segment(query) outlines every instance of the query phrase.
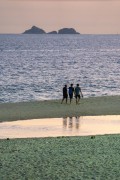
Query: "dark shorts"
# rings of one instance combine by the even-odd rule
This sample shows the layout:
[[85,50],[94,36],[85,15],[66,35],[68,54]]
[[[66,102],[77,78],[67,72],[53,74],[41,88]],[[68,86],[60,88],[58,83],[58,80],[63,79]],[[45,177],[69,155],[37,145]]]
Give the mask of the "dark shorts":
[[78,97],[80,100],[80,95],[75,95],[76,100]]
[[72,99],[73,98],[73,94],[69,94],[69,98]]
[[64,99],[68,98],[68,95],[64,94],[63,97]]

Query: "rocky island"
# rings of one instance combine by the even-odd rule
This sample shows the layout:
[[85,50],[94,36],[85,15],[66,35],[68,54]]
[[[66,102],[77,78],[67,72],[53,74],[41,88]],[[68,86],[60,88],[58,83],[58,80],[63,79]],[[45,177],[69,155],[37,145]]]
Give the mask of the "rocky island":
[[63,28],[57,31],[52,31],[47,33],[42,29],[35,26],[32,26],[32,27],[24,32],[22,33],[25,34],[81,34],[74,29],[72,28]]
[[50,31],[52,32],[48,32],[47,34],[57,34],[57,31]]
[[76,32],[76,30],[72,28],[63,28],[59,30],[58,29],[58,34],[81,34],[78,32]]
[[46,32],[42,29],[39,28],[35,26],[32,26],[31,29],[26,30],[23,34],[45,34]]

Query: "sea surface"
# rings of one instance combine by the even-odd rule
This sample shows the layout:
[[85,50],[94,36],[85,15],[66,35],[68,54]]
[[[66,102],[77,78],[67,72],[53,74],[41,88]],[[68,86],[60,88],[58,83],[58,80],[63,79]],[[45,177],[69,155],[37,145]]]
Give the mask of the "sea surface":
[[77,83],[79,83],[83,93],[84,97],[102,96],[111,95],[120,95],[120,35],[27,35],[23,34],[15,35],[9,35],[1,34],[0,37],[0,103],[9,102],[34,101],[35,100],[62,99],[62,89],[65,84],[69,86],[72,82],[75,87]]

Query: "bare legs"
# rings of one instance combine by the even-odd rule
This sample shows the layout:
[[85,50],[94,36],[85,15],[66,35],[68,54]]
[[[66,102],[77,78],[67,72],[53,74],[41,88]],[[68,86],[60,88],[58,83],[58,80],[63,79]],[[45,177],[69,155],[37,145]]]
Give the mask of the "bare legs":
[[76,104],[79,104],[80,100],[80,95],[77,95],[76,98]]
[[68,98],[64,98],[64,96],[61,102],[61,105],[63,103],[64,99],[66,100],[66,104],[67,104],[67,100]]

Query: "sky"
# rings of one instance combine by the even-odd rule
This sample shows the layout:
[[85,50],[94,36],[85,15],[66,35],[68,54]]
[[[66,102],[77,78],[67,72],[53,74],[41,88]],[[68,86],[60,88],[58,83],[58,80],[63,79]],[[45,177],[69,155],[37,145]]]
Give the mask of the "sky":
[[40,28],[45,30],[47,32],[60,29],[64,27],[73,28],[82,34],[120,34],[120,0],[0,0],[0,33],[21,33],[30,28],[34,25]]

